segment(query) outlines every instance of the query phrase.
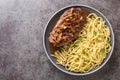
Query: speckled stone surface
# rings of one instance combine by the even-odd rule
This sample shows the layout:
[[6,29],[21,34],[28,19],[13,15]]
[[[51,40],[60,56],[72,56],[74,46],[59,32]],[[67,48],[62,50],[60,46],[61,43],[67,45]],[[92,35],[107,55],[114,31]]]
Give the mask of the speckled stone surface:
[[[0,0],[0,80],[120,80],[120,0]],[[97,9],[103,13],[108,19],[112,25],[115,35],[115,46],[113,54],[109,61],[103,68],[96,72],[90,75],[84,76],[72,76],[64,73],[60,71],[52,65],[52,64],[48,59],[43,48],[42,38],[44,29],[47,22],[52,15],[53,14],[58,10],[66,6],[70,5],[72,4],[82,4],[91,6]]]

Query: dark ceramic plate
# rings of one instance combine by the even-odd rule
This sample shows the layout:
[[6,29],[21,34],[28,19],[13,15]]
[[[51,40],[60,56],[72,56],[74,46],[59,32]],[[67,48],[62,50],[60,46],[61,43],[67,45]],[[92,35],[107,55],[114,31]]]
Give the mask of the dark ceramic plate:
[[[71,5],[66,7],[65,7],[56,12],[51,18],[48,22],[45,28],[44,34],[43,37],[43,45],[47,56],[54,66],[60,70],[68,74],[75,75],[87,75],[93,73],[97,71],[101,68],[107,63],[111,56],[113,51],[114,45],[114,35],[113,30],[111,25],[105,16],[100,12],[94,8],[90,7],[91,6],[81,5]],[[56,60],[51,56],[51,51],[49,45],[49,39],[48,41],[49,34],[53,27],[52,27],[55,23],[57,19],[61,16],[64,11],[72,7],[77,7],[82,8],[82,9],[87,11],[91,13],[92,11],[92,13],[96,13],[97,15],[101,17],[106,21],[106,25],[109,27],[110,31],[111,42],[112,48],[110,52],[109,52],[104,60],[101,65],[95,68],[90,71],[83,73],[72,72],[65,69],[63,66],[56,64]]]

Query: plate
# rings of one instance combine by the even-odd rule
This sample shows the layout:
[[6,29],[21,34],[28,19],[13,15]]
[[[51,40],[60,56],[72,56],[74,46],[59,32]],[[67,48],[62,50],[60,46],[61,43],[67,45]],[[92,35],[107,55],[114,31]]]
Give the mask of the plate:
[[[102,68],[106,63],[107,63],[111,56],[114,48],[114,33],[111,25],[107,18],[99,11],[96,9],[92,7],[85,5],[69,5],[71,6],[67,6],[59,10],[54,14],[53,15],[50,19],[46,25],[43,36],[43,44],[45,52],[48,58],[55,67],[65,73],[72,75],[87,75],[95,72]],[[91,12],[94,13],[103,18],[103,20],[107,23],[105,24],[109,27],[110,31],[111,43],[112,47],[110,52],[109,52],[104,60],[101,65],[96,67],[93,69],[89,71],[84,73],[76,72],[72,72],[65,69],[64,66],[63,66],[56,64],[56,60],[51,56],[51,51],[49,45],[49,39],[48,41],[49,34],[54,26],[56,21],[57,21],[59,17],[63,14],[64,11],[72,7],[79,8],[80,8],[87,11],[91,13]]]

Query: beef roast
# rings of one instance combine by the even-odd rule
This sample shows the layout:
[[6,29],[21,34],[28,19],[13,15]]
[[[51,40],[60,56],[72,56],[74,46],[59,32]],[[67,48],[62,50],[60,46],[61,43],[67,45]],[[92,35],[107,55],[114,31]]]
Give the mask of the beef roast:
[[78,8],[71,8],[67,10],[61,15],[61,16],[53,29],[50,33],[49,38],[49,42],[53,44],[53,46],[54,46],[58,47],[63,45],[71,41],[76,38],[79,34],[79,33],[81,30],[83,26],[83,24],[85,21],[84,15],[83,17],[84,11],[82,9]]

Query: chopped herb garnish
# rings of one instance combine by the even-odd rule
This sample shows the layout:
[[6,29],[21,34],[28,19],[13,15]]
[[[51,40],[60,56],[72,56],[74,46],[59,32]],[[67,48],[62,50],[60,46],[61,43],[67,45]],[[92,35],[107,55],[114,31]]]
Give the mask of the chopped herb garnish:
[[107,38],[107,43],[110,44],[110,38]]
[[82,53],[85,54],[86,54],[85,49],[83,49]]
[[92,32],[95,34],[93,35],[97,35],[97,32],[96,31]]
[[82,37],[80,36],[79,35],[78,40],[82,41]]
[[99,43],[103,41],[102,40],[98,40]]
[[83,63],[83,66],[87,65],[85,64],[87,63]]
[[105,52],[105,48],[102,48],[100,51],[100,53],[104,54]]
[[74,44],[73,46],[74,48],[78,47],[78,45]]

